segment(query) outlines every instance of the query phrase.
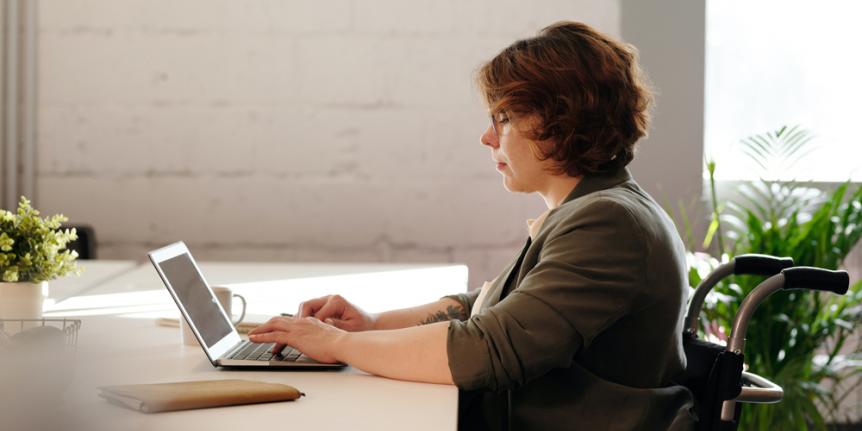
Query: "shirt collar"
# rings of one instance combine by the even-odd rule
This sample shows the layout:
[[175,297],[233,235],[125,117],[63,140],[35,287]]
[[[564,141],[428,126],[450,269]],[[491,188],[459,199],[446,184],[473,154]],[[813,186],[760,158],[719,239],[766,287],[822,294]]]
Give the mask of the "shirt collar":
[[[614,172],[599,174],[586,175],[580,181],[563,201],[565,203],[593,192],[610,188],[625,182],[631,180],[631,174],[627,168],[622,168]],[[534,219],[529,219],[526,221],[529,237],[534,240],[552,209],[548,209]]]
[[615,171],[605,173],[585,175],[565,199],[561,203],[565,203],[578,198],[597,191],[608,189],[623,183],[632,179],[630,172],[627,168],[621,168]]
[[552,209],[548,209],[536,218],[534,219],[529,219],[526,221],[529,237],[530,235],[531,240],[534,240],[551,210]]

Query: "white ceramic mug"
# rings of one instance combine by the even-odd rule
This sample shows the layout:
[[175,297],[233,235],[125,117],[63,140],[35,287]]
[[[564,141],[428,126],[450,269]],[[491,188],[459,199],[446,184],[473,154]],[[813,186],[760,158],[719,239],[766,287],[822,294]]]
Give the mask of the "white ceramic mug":
[[[232,307],[233,297],[239,298],[242,304],[242,309],[239,317],[232,321],[234,326],[239,324],[245,318],[247,304],[245,298],[238,294],[234,294],[229,287],[216,286],[212,288],[213,292],[225,311],[229,318],[233,319]],[[186,322],[185,318],[181,316],[180,319],[181,335],[183,344],[194,346],[198,346],[199,344],[192,330]]]

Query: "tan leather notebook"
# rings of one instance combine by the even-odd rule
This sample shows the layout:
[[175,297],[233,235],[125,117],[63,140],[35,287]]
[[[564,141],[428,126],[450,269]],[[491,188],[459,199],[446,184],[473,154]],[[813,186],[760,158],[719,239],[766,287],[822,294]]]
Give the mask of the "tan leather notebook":
[[149,413],[239,405],[293,400],[305,395],[295,388],[288,385],[245,380],[209,380],[171,383],[109,386],[97,388],[102,391],[99,395],[112,403],[143,412]]

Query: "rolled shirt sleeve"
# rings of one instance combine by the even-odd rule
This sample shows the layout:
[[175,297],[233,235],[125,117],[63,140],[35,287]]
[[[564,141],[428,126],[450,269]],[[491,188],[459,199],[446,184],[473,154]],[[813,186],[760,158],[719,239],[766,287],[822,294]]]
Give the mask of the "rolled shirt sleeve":
[[452,299],[456,301],[461,304],[465,311],[468,316],[469,316],[473,306],[475,302],[481,291],[481,289],[474,289],[467,292],[444,296],[443,298],[447,298]]
[[498,303],[465,321],[450,321],[447,342],[448,360],[454,383],[463,390],[500,390],[517,388],[555,368],[568,368],[580,349],[588,348],[593,339],[628,311],[636,295],[638,285],[643,281],[646,247],[641,230],[625,206],[610,199],[599,199],[554,225],[542,242],[537,261],[511,293]]

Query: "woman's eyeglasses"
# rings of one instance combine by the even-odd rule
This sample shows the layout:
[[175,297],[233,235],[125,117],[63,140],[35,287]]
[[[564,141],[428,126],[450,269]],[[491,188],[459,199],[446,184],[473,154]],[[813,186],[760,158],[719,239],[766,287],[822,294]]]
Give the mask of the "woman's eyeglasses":
[[495,137],[499,138],[498,126],[497,121],[494,115],[492,115],[494,114],[490,115],[490,120],[492,128],[492,130],[494,133]]
[[510,121],[510,113],[506,111],[499,111],[495,114],[491,114],[490,119],[493,131],[495,135],[499,138],[502,131],[502,125]]
[[502,131],[503,125],[509,123],[511,118],[509,112],[505,111],[499,111],[495,114],[490,115],[490,119],[492,130],[497,138],[499,138]]

